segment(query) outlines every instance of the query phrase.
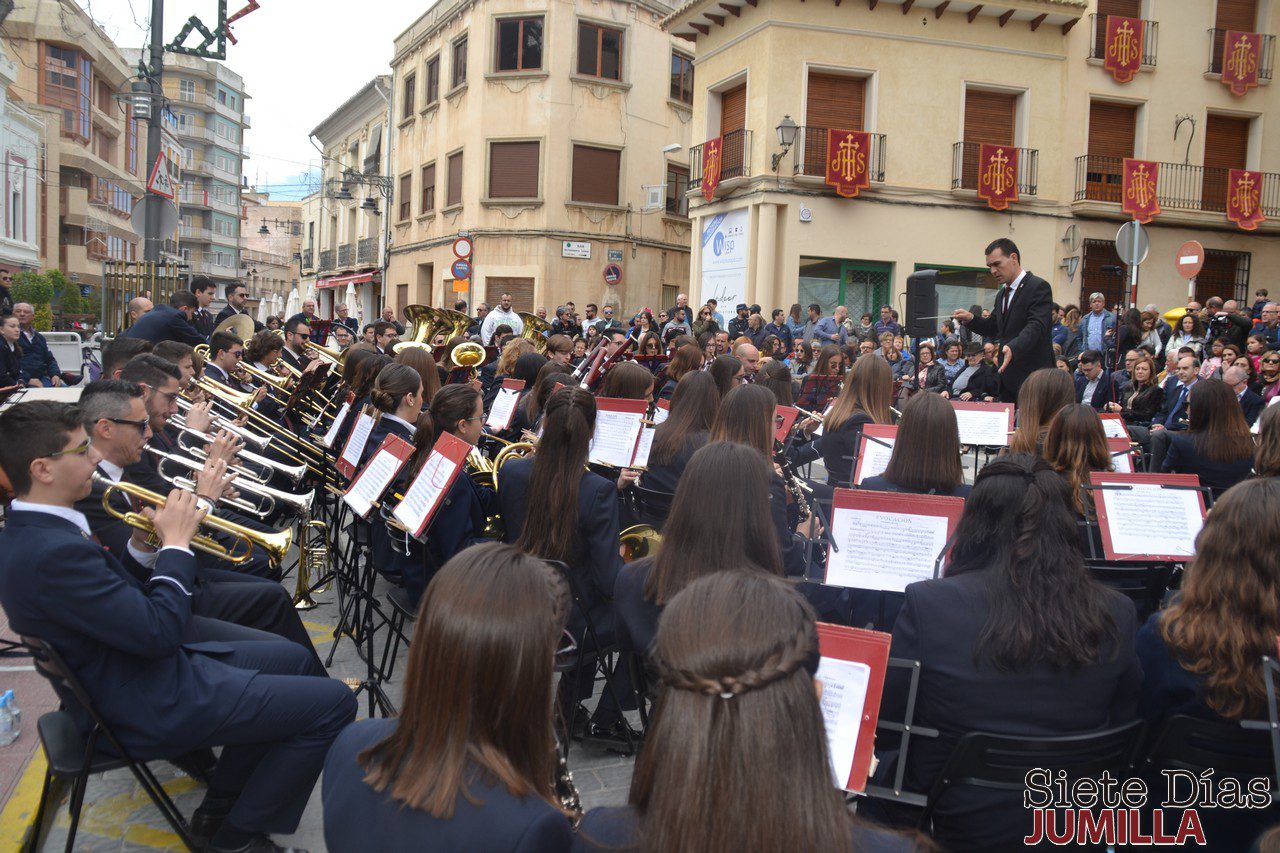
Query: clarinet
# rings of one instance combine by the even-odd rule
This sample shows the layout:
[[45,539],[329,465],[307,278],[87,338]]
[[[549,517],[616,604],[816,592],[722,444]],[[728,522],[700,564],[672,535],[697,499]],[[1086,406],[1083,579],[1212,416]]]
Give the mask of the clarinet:
[[811,491],[801,480],[783,451],[780,443],[775,442],[776,446],[774,460],[779,466],[781,470],[785,488],[792,498],[797,508],[798,523],[803,524],[811,517],[812,511],[804,492]]
[[569,815],[572,825],[575,829],[583,818],[583,814],[580,795],[568,766],[566,758],[558,750],[557,761],[557,769],[554,787],[562,809]]

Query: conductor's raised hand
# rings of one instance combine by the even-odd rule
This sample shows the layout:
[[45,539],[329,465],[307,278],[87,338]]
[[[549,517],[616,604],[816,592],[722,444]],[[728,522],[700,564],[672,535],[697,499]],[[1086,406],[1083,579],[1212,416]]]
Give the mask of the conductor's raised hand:
[[975,318],[972,312],[962,309],[955,309],[951,315],[953,319],[959,322],[967,324]]
[[186,491],[175,489],[168,496],[164,507],[156,511],[152,520],[162,547],[188,548],[206,512],[198,506],[195,494]]
[[1011,363],[1013,359],[1013,354],[1010,345],[1004,345],[1002,349],[1002,357],[998,372],[1003,373]]

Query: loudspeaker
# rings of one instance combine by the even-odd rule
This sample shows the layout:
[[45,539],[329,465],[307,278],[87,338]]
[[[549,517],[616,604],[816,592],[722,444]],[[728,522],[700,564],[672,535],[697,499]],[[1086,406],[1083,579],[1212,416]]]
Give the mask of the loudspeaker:
[[937,270],[927,269],[915,272],[908,277],[906,288],[906,317],[904,326],[907,334],[914,338],[932,337],[936,331],[938,323],[938,296],[936,288]]

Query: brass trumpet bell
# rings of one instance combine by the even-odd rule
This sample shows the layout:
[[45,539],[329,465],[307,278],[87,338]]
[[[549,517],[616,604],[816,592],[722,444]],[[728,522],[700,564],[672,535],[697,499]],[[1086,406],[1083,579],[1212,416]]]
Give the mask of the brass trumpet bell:
[[633,525],[622,531],[619,538],[620,554],[624,562],[629,563],[656,554],[662,540],[661,534],[649,524]]
[[523,323],[523,327],[520,337],[531,342],[539,354],[546,355],[547,345],[546,337],[551,327],[549,321],[528,312],[517,312]]

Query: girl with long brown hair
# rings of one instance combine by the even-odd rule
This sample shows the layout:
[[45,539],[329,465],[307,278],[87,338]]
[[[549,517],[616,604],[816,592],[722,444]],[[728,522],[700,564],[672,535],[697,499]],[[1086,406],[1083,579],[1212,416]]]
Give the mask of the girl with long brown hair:
[[865,478],[858,488],[868,490],[967,497],[971,488],[964,481],[955,409],[938,394],[922,394],[910,399],[903,408],[889,464],[882,475]]
[[706,444],[721,403],[721,395],[712,377],[706,372],[699,371],[683,375],[671,399],[669,415],[656,429],[646,469],[640,482],[645,488],[673,494],[688,462],[697,450]]
[[1078,514],[1084,515],[1086,502],[1081,487],[1088,485],[1090,472],[1107,472],[1115,470],[1100,418],[1090,405],[1072,404],[1063,408],[1052,421],[1044,443],[1044,457],[1055,471],[1061,475],[1070,490],[1073,507]]
[[349,726],[336,740],[325,762],[323,788],[325,842],[334,851],[568,850],[572,838],[569,821],[559,807],[553,788],[556,761],[552,717],[552,689],[555,655],[569,608],[569,594],[562,579],[549,566],[508,546],[495,543],[472,548],[450,560],[432,581],[424,597],[409,650],[403,708],[398,718],[365,720]]
[[[609,643],[616,633],[616,620],[611,598],[620,564],[619,542],[620,524],[616,483],[585,468],[596,420],[596,398],[577,386],[559,387],[547,400],[537,454],[507,463],[501,470],[498,500],[508,540],[529,555],[563,562],[574,578],[581,602],[596,627],[600,642]],[[590,737],[626,743],[626,722],[616,701],[631,696],[629,681],[617,672],[612,689],[606,689],[588,725]],[[591,667],[584,667],[584,677],[562,688],[562,702],[566,707],[565,720],[577,715],[568,704],[590,698],[593,684]],[[590,651],[585,619],[576,606],[568,624],[580,647]]]
[[1018,392],[1017,409],[1017,426],[1008,446],[1009,453],[1042,453],[1043,443],[1053,418],[1064,407],[1075,402],[1075,387],[1071,376],[1055,368],[1045,368],[1033,372],[1023,383]]
[[1201,485],[1208,487],[1217,495],[1249,476],[1253,466],[1255,447],[1236,394],[1219,379],[1202,379],[1192,385],[1188,398],[1189,420],[1187,430],[1170,432],[1168,450],[1163,463],[1162,471],[1198,475]]
[[424,347],[405,347],[397,350],[395,361],[400,364],[408,365],[417,371],[422,381],[424,403],[430,400],[441,387],[440,371],[430,351]]
[[344,447],[361,411],[370,403],[369,393],[374,381],[383,367],[392,363],[392,357],[369,350],[365,356],[359,352],[351,352],[344,367],[342,377],[347,388],[354,398],[344,422],[339,428],[334,444],[336,451],[340,453]]
[[599,396],[609,398],[633,399],[651,401],[653,397],[654,375],[634,361],[623,361],[614,364],[605,375],[599,389]]
[[666,606],[653,650],[654,665],[663,686],[634,775],[627,807],[592,809],[579,829],[579,842],[590,851],[636,849],[661,853],[709,853],[713,851],[805,851],[811,853],[910,851],[911,842],[860,822],[847,811],[842,794],[832,782],[819,690],[814,681],[819,660],[814,611],[793,587],[762,572],[717,572],[693,581]]
[[708,374],[715,380],[722,397],[735,387],[740,384],[744,374],[744,368],[742,363],[738,358],[728,355],[720,355],[713,360],[707,370]]
[[843,388],[822,421],[823,434],[793,453],[792,464],[802,465],[821,457],[827,472],[827,485],[844,487],[852,481],[852,458],[856,455],[863,425],[868,423],[891,424],[892,370],[884,359],[871,356],[858,357],[845,380]]
[[704,360],[702,352],[696,345],[683,345],[677,349],[668,363],[665,374],[666,380],[658,395],[659,399],[670,399],[676,390],[676,385],[683,376],[692,372],[698,372],[702,370]]

